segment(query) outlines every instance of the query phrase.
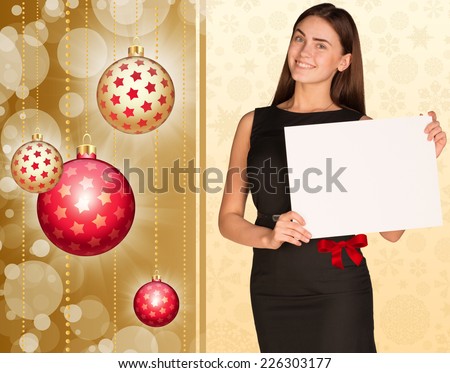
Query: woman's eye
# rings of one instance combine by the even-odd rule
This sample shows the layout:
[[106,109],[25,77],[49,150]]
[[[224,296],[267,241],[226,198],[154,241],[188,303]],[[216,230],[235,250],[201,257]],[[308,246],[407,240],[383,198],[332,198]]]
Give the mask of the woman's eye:
[[326,49],[326,45],[324,44],[318,44],[318,48],[321,49]]
[[299,42],[303,42],[304,41],[303,37],[297,36],[295,39],[295,41]]

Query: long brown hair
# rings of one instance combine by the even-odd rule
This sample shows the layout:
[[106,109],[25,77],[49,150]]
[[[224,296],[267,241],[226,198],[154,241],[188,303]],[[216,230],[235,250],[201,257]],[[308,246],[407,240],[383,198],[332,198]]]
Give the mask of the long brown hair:
[[[365,114],[365,102],[364,89],[363,68],[360,41],[356,25],[353,19],[349,13],[343,9],[335,7],[333,4],[325,3],[311,7],[301,14],[295,23],[293,29],[293,35],[298,24],[304,19],[309,16],[317,16],[322,18],[330,24],[339,36],[341,44],[343,48],[343,54],[351,53],[352,57],[350,66],[342,72],[337,72],[333,78],[330,91],[331,98],[336,105],[349,108]],[[283,68],[273,100],[272,105],[277,105],[288,100],[293,96],[295,88],[295,81],[292,79],[286,56]]]

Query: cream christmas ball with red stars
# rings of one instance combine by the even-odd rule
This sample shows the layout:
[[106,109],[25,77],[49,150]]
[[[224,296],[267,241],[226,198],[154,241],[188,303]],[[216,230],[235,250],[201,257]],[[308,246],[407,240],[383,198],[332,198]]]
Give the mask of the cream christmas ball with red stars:
[[97,90],[97,101],[99,109],[104,119],[114,128],[128,134],[140,134],[152,131],[160,126],[166,121],[173,109],[175,94],[173,82],[167,71],[157,62],[143,56],[143,47],[133,46],[129,48],[129,56],[118,60],[106,69],[99,82]]
[[55,147],[44,141],[42,134],[34,134],[31,141],[24,144],[18,148],[12,158],[11,165],[11,173],[13,178],[21,188],[29,192],[36,193],[40,193],[48,191],[55,187],[60,179],[63,171],[63,163],[61,155]]

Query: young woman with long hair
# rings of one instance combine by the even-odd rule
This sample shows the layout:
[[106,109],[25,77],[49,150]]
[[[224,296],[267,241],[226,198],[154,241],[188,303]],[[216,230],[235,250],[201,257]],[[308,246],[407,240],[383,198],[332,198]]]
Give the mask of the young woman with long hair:
[[[224,237],[241,244],[254,247],[253,261],[250,285],[253,314],[261,352],[375,352],[372,289],[370,275],[364,258],[359,250],[361,260],[356,262],[342,249],[343,270],[333,266],[329,254],[318,252],[318,239],[311,239],[300,211],[291,211],[284,134],[284,127],[369,119],[365,111],[363,68],[359,36],[355,23],[348,12],[331,4],[320,4],[305,11],[295,22],[284,65],[272,105],[257,109],[243,116],[237,128],[230,156],[229,170],[219,216],[219,228]],[[446,143],[446,134],[442,130],[434,112],[430,112],[431,118],[424,137],[435,142],[436,156],[440,154]],[[250,190],[259,216],[254,224],[244,219],[245,202]],[[404,231],[380,232],[384,238],[393,242],[400,238]],[[332,237],[334,241],[350,241],[354,236]]]

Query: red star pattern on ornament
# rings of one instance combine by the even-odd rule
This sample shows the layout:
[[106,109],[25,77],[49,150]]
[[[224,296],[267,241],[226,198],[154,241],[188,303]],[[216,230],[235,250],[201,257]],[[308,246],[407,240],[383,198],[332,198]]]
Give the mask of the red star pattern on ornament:
[[60,179],[62,172],[62,162],[58,151],[51,145],[43,141],[31,141],[21,146],[14,154],[11,163],[11,172],[13,177],[17,184],[27,191],[40,193],[45,192],[53,188]]
[[100,111],[105,120],[113,127],[123,132],[135,134],[144,133],[154,130],[166,121],[172,111],[175,95],[173,82],[165,69],[155,61],[141,56],[130,56],[115,62],[106,70],[99,82],[97,92],[97,98]]
[[115,105],[120,104],[120,97],[113,94],[112,99],[111,97],[111,102]]
[[134,311],[139,320],[145,324],[152,327],[160,327],[169,324],[177,315],[179,308],[179,299],[174,289],[169,285],[159,280],[154,280],[146,284],[141,287],[136,294],[134,300]]
[[149,82],[145,88],[146,90],[147,88],[148,93],[151,94],[152,92],[156,92],[155,88],[155,84],[153,84]]
[[126,94],[130,97],[130,101],[131,100],[135,98],[138,98],[138,90],[134,90],[133,88],[130,88],[129,92]]
[[161,120],[162,116],[162,114],[158,112],[153,118],[155,121],[155,122],[159,122],[157,121]]
[[116,86],[117,89],[119,86],[123,86],[123,80],[125,79],[117,77],[115,81],[113,82]]
[[130,116],[134,116],[134,109],[128,108],[128,106],[124,112],[123,112],[126,116],[128,119]]
[[55,245],[66,252],[82,256],[89,256],[101,254],[118,245],[127,234],[131,227],[134,218],[135,208],[134,196],[127,180],[117,169],[105,162],[96,159],[86,158],[79,158],[68,162],[64,166],[64,171],[59,183],[51,190],[39,195],[37,207],[39,221],[44,232]]
[[161,95],[159,99],[158,100],[162,106],[163,105],[166,103],[166,97],[162,95]]
[[141,78],[141,73],[139,73],[135,71],[134,72],[131,76],[132,77],[134,81],[142,79]]
[[138,123],[139,126],[142,127],[148,126],[147,125],[147,120],[141,119],[140,120]]
[[145,112],[146,112],[152,109],[151,107],[151,103],[150,103],[146,101],[144,101],[144,103],[141,107],[144,111]]

